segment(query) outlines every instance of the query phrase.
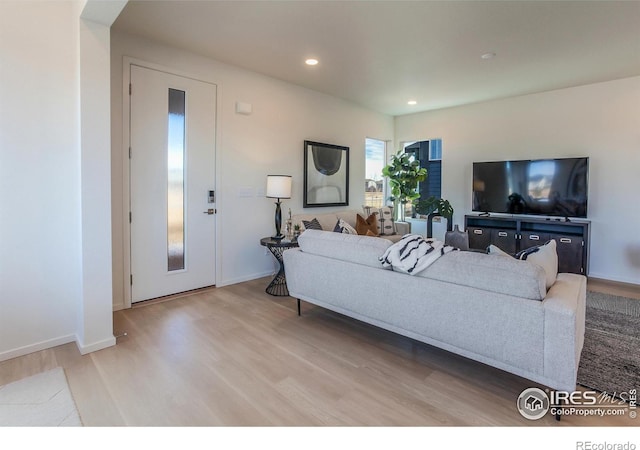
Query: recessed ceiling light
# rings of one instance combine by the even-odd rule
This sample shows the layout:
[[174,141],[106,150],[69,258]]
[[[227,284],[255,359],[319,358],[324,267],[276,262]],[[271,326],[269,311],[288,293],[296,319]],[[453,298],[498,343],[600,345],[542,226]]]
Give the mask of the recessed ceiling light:
[[306,59],[305,62],[308,65],[313,66],[317,65],[319,61],[318,60],[313,58],[308,58],[310,59]]
[[410,100],[406,103],[409,105],[416,105],[417,103],[417,101],[415,100]]
[[487,59],[491,59],[495,57],[496,55],[497,54],[493,52],[489,52],[481,55],[481,58],[487,60]]

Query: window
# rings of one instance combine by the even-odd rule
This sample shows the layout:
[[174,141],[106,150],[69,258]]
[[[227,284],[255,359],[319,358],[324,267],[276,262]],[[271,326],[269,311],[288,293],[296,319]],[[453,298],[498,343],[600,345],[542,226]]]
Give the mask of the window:
[[381,140],[366,138],[365,143],[365,206],[380,207],[384,206],[385,202],[384,189],[384,184],[382,174],[382,169],[385,164],[386,142]]
[[412,153],[420,162],[420,166],[427,169],[427,180],[419,185],[420,199],[423,200],[433,196],[437,198],[441,198],[441,179],[442,139],[433,139],[428,141],[410,142],[404,143],[403,147],[405,152]]
[[185,91],[169,89],[168,105],[168,143],[167,162],[168,174],[167,199],[168,221],[167,225],[168,249],[168,271],[184,270],[185,266],[184,199],[184,187],[185,139]]

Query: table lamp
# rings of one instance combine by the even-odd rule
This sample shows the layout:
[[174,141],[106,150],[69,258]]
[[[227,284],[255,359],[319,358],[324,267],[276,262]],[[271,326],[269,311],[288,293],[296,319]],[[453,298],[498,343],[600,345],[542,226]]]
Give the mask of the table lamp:
[[281,232],[282,216],[280,199],[287,199],[291,198],[292,177],[288,175],[268,175],[267,179],[266,198],[276,198],[275,222],[276,232],[275,236],[272,236],[273,239],[282,239],[285,237]]

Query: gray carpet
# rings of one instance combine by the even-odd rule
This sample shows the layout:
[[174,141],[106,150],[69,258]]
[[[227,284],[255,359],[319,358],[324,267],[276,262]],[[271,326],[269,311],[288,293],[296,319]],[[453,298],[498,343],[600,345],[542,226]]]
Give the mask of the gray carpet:
[[578,372],[578,383],[582,386],[619,397],[621,393],[627,393],[631,389],[640,389],[640,300],[639,300],[588,291],[587,299],[585,340]]

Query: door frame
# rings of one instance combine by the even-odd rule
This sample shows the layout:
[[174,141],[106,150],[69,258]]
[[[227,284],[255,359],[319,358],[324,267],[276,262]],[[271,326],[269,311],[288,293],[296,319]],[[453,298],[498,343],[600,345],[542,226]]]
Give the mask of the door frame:
[[[131,132],[130,127],[130,108],[129,87],[131,80],[131,66],[135,65],[148,69],[160,71],[173,75],[215,85],[216,91],[214,147],[215,175],[214,189],[218,194],[219,190],[218,182],[220,175],[218,144],[220,140],[220,101],[222,94],[222,83],[205,77],[197,76],[193,74],[128,56],[123,56],[122,113],[122,162],[123,186],[122,209],[123,253],[123,283],[122,287],[124,302],[123,308],[127,309],[132,307],[132,288],[130,283],[131,269],[131,226],[129,220],[131,194],[130,189],[130,168],[129,149]],[[216,285],[219,275],[221,262],[218,247],[220,241],[220,221],[217,217],[214,240],[215,244],[215,277],[214,282]],[[217,193],[216,205],[217,215],[219,218],[223,210]]]

